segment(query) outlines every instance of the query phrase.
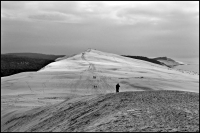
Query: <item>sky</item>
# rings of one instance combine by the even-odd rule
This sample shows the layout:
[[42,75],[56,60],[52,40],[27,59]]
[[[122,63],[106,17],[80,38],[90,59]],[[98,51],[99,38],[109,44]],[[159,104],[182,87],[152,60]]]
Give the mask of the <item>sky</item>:
[[1,1],[1,53],[11,53],[26,52],[63,55],[70,55],[82,52],[90,48],[122,55],[133,55],[153,57],[163,56],[179,58],[197,58],[199,61],[199,1],[155,1],[141,1],[97,1],[93,2],[81,1],[60,1],[56,2],[52,1]]

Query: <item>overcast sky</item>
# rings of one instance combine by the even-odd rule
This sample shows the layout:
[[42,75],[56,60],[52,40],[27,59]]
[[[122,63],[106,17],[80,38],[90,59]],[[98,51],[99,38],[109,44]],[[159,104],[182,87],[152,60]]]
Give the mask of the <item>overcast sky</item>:
[[28,52],[50,54],[60,54],[69,55],[81,52],[89,48],[91,48],[112,53],[128,55],[137,55],[153,57],[156,56],[164,56],[182,58],[199,58],[199,2],[144,2],[146,1],[138,2],[133,1],[127,2],[62,2],[63,1],[55,2],[31,2],[25,1],[17,2],[11,1],[13,2],[1,2],[1,53],[22,52]]

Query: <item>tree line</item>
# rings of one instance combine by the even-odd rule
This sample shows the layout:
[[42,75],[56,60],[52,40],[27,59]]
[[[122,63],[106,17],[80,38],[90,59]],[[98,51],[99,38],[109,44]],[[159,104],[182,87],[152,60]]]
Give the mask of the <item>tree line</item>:
[[19,56],[8,54],[4,54],[2,55],[1,56],[1,77],[6,76],[12,75],[15,74],[22,72],[33,71],[37,71],[39,70],[50,63],[54,62],[55,59],[59,57],[58,56],[52,57],[52,55],[51,54],[51,58],[42,58],[37,57],[33,58],[31,57]]

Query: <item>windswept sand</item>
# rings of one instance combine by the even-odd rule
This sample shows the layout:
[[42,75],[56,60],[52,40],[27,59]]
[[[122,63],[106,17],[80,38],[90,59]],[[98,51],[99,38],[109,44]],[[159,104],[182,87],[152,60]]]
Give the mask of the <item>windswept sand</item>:
[[69,99],[57,104],[34,108],[34,109],[26,111],[16,112],[14,111],[5,115],[1,121],[1,131],[7,132],[12,131],[18,132],[19,131],[40,132],[44,131],[48,132],[55,131],[59,132],[90,131],[124,131],[133,131],[131,132],[140,131],[187,131],[199,131],[199,94],[197,93],[177,91],[142,91],[138,92],[125,92],[94,95],[83,96],[76,97]]
[[[172,69],[163,66],[140,60],[134,59],[129,58],[114,54],[89,49],[89,50],[71,57],[67,58],[64,57],[53,63],[51,63],[39,71],[37,72],[26,72],[6,77],[1,78],[1,95],[31,94],[61,93],[86,94],[99,94],[106,93],[115,92],[115,85],[119,82],[121,86],[119,91],[130,91],[153,90],[178,90],[194,92],[199,92],[199,74],[188,73],[185,71],[179,71]],[[96,84],[97,88],[93,88]]]
[[[151,131],[155,129],[164,130],[176,130],[180,131],[185,130],[189,131],[198,130],[197,126],[199,117],[199,102],[197,97],[199,96],[199,75],[194,73],[190,73],[186,71],[179,71],[145,61],[129,58],[114,54],[89,49],[79,54],[69,57],[60,58],[55,62],[48,65],[37,72],[25,72],[6,77],[1,78],[1,131],[144,131]],[[119,94],[115,94],[115,86],[118,82],[121,85]],[[135,110],[141,114],[140,117],[129,115],[132,111],[130,110]],[[144,99],[148,104],[140,100],[134,98],[138,96],[139,99]],[[155,99],[151,96],[158,96],[159,101]],[[125,103],[120,99],[128,99],[124,101],[130,101]],[[165,124],[169,120],[171,124]],[[163,125],[158,124],[163,122]],[[148,102],[155,104],[155,106]],[[102,102],[100,99],[104,99]],[[187,126],[181,126],[185,124]]]

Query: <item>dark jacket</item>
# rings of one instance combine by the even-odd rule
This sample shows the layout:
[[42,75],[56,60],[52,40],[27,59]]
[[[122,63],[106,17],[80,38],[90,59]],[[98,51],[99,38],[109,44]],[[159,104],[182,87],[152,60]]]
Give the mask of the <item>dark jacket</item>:
[[119,92],[119,88],[120,86],[118,83],[116,86],[116,92]]
[[117,83],[116,88],[118,88],[119,90],[120,85],[118,84]]

